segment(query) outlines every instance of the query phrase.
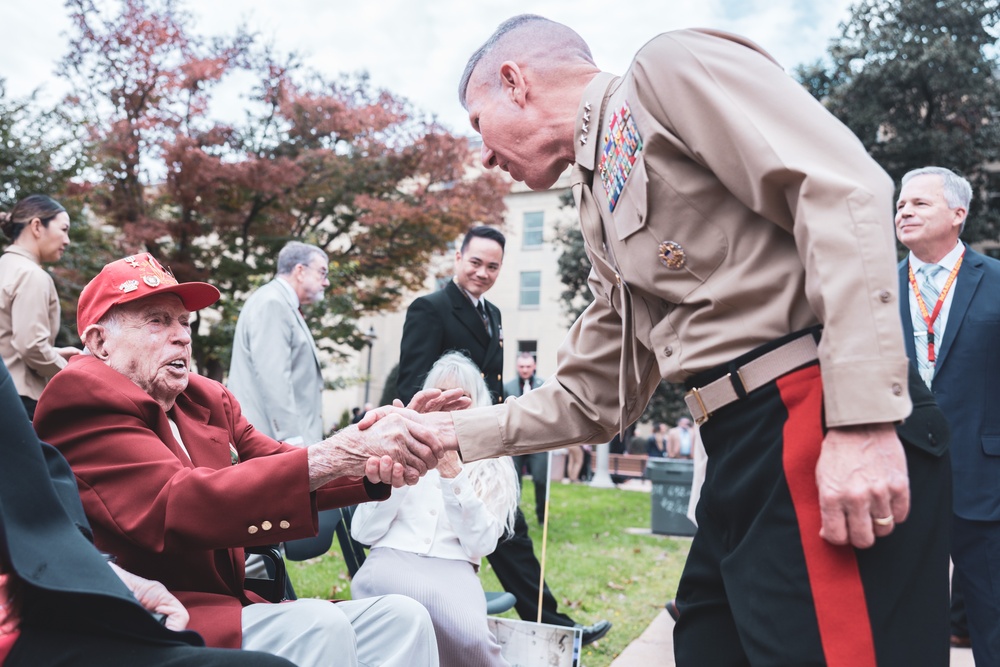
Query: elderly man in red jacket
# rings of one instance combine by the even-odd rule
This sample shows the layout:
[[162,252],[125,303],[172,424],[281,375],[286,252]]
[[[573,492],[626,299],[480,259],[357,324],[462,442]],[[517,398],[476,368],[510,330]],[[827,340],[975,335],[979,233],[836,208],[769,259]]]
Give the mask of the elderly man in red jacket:
[[[433,434],[402,417],[363,433],[352,427],[306,449],[282,443],[261,434],[242,416],[238,402],[222,384],[190,373],[191,349],[190,314],[217,301],[219,290],[205,283],[179,283],[148,253],[110,262],[82,291],[78,308],[78,329],[89,353],[76,358],[42,394],[34,423],[41,437],[60,449],[72,466],[98,548],[115,555],[124,568],[164,583],[190,611],[190,628],[201,633],[209,646],[256,649],[280,655],[299,665],[437,665],[436,644],[427,611],[407,597],[389,596],[332,604],[320,599],[270,605],[244,587],[244,547],[313,536],[317,529],[317,510],[387,498],[393,484],[411,483],[436,462],[440,447]],[[450,393],[418,396],[412,406],[427,409],[459,400]]]

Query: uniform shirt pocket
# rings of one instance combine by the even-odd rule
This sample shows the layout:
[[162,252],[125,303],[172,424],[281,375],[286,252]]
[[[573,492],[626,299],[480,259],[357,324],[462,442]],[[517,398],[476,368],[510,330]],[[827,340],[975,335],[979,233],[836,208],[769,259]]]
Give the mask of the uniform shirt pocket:
[[643,157],[641,155],[634,164],[613,212],[613,221],[618,241],[622,241],[643,227],[646,223],[647,213],[648,178]]

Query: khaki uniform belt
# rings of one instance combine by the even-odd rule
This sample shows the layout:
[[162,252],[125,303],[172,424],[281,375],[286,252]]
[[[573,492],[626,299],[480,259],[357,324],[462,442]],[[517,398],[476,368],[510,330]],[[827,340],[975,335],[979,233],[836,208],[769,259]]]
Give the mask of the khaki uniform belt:
[[[813,335],[805,335],[760,356],[739,367],[735,372],[746,394],[759,388],[797,368],[818,359],[818,347]],[[703,424],[715,411],[741,398],[735,388],[731,373],[700,388],[694,388],[685,395],[685,401],[696,423]]]

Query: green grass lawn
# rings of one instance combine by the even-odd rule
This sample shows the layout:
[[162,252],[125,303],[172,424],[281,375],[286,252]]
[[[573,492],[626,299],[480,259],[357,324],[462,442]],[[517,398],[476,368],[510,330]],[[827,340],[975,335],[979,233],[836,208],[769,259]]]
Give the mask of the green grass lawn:
[[[550,518],[545,576],[563,611],[580,623],[587,624],[603,618],[612,621],[614,627],[605,638],[583,649],[582,661],[585,667],[606,667],[632,641],[641,634],[674,593],[690,543],[690,539],[631,533],[628,529],[648,529],[650,525],[650,494],[616,489],[594,489],[584,485],[567,485],[555,483],[550,498]],[[289,564],[289,572],[299,597],[350,598],[350,584],[344,563],[335,540],[334,548],[325,556],[305,562]],[[541,527],[535,522],[533,484],[526,482],[522,504],[536,548],[536,554],[541,558]],[[502,590],[485,558],[480,576],[486,590]],[[517,618],[513,610],[503,615]]]

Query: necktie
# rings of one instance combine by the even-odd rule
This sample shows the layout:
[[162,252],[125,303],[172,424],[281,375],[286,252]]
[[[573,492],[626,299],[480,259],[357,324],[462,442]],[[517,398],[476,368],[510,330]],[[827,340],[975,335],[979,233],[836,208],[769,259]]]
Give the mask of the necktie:
[[[918,307],[913,314],[914,331],[923,334],[915,336],[915,346],[917,357],[918,371],[925,384],[930,387],[935,367],[928,361],[928,348],[927,325]],[[935,281],[936,275],[945,269],[938,264],[926,264],[917,271],[921,296],[928,311],[933,311],[940,293]],[[939,350],[943,332],[939,319],[934,323],[935,339],[935,349]]]
[[526,394],[527,393],[531,390],[531,380],[530,378],[526,380],[524,380],[522,388],[522,395]]
[[489,320],[482,301],[481,299],[476,305],[477,311],[488,333],[490,330]]

